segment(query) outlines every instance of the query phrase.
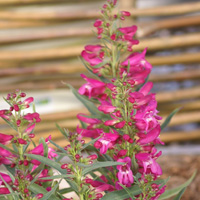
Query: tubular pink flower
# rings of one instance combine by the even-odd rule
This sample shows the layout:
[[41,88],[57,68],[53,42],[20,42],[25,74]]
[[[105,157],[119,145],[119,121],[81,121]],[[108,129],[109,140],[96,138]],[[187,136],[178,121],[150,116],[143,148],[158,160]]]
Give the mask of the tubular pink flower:
[[0,189],[0,194],[10,194],[10,192],[8,188],[2,187]]
[[115,142],[119,137],[119,135],[111,133],[104,133],[103,137],[101,137],[98,141],[102,143],[102,145],[100,149],[100,153],[103,154],[105,154],[107,152],[108,148],[112,147],[113,146],[113,142]]
[[[126,11],[121,11],[122,15],[125,16],[130,16],[131,15],[130,12]],[[137,30],[137,29],[136,28],[136,30]]]
[[115,128],[121,129],[122,128],[123,128],[126,123],[126,121],[124,120],[120,122],[116,124],[115,123]]
[[149,93],[153,86],[153,83],[152,82],[148,82],[138,91],[141,93],[145,96]]
[[155,154],[157,150],[155,149],[157,148],[153,148],[151,152],[152,153],[140,153],[136,154],[136,158],[138,161],[139,166],[141,167],[140,171],[142,171],[140,172],[144,174],[148,174],[150,173],[154,175],[156,177],[162,175],[162,170],[159,164],[155,161],[162,153],[161,151],[156,154]]
[[[103,60],[103,54],[101,54],[101,52],[102,46],[100,45],[87,45],[86,47],[85,45],[85,50],[82,51],[81,55],[85,61],[86,61],[92,66],[94,66],[101,63]],[[99,33],[97,34],[101,34],[101,31],[100,32],[98,31]],[[101,30],[99,27],[97,28],[100,30]]]
[[26,99],[23,101],[23,104],[28,105],[35,100],[34,99],[33,97],[30,97]]
[[98,108],[98,110],[105,113],[106,114],[111,113],[115,111],[116,107],[114,106],[110,103],[106,101],[101,101],[101,104]]
[[[32,154],[44,156],[44,147],[42,143],[40,144],[33,149],[34,150],[29,151],[29,154]],[[52,160],[54,160],[52,159],[58,155],[56,154],[54,149],[50,147],[48,147],[48,158]],[[39,161],[35,160],[31,160],[32,163],[36,165],[39,165],[40,163]],[[45,139],[45,141],[47,144],[48,146],[49,142],[49,139],[51,139],[51,136],[49,136],[49,137]]]
[[112,126],[119,122],[119,120],[118,119],[114,119],[112,120],[108,120],[104,122],[104,125],[107,126]]
[[[10,176],[4,173],[2,173],[0,172],[1,177],[0,177],[0,187],[1,185],[5,185],[3,181],[4,180],[5,182],[8,183],[8,184],[12,182],[12,179],[10,178]],[[2,179],[4,179],[2,180]],[[2,178],[1,178],[2,177]]]
[[146,134],[138,134],[140,138],[137,142],[138,143],[141,145],[144,145],[152,142],[157,139],[161,131],[160,125],[158,124],[157,126]]
[[120,183],[128,187],[132,186],[131,185],[134,181],[133,174],[131,168],[131,161],[130,157],[126,157],[122,159],[118,159],[117,162],[125,162],[125,164],[123,165],[118,165],[117,168],[119,171],[117,174],[117,175],[119,182]]
[[34,130],[35,126],[35,124],[33,124],[29,126],[24,132],[28,134],[29,134]]
[[98,119],[94,118],[90,118],[90,117],[81,113],[77,115],[77,117],[80,121],[91,124],[100,124],[102,121]]
[[9,144],[14,136],[12,135],[8,135],[0,133],[0,143],[4,145]]
[[88,78],[88,77],[83,74],[81,74],[81,77],[85,79],[88,83],[84,84],[79,88],[78,92],[82,95],[88,96],[89,98],[94,97],[98,97],[104,93],[106,84],[102,82],[95,79]]
[[41,121],[40,116],[39,114],[35,112],[36,113],[29,113],[24,116],[24,120],[25,118],[28,122],[32,123],[35,123],[36,121],[36,123]]
[[103,131],[103,130],[95,128],[93,129],[92,127],[90,130],[90,127],[87,127],[87,129],[79,128],[79,126],[77,126],[77,130],[76,128],[77,133],[81,135],[83,137],[96,138],[100,136],[100,135]]
[[98,27],[102,25],[103,23],[103,21],[99,19],[97,19],[94,24],[94,27]]

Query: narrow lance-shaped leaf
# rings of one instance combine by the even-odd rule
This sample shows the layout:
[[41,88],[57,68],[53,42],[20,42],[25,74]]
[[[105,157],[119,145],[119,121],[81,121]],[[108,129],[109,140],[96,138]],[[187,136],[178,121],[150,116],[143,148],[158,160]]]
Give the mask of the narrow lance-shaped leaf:
[[52,160],[51,160],[48,158],[38,155],[31,154],[27,154],[25,155],[31,158],[35,159],[46,165],[47,165],[55,169],[61,173],[62,174],[66,174],[66,170],[61,169],[61,164],[57,163]]
[[180,200],[186,189],[186,187],[182,189],[173,200]]
[[89,167],[83,170],[83,175],[85,175],[90,172],[94,170],[102,167],[106,167],[119,165],[123,165],[125,163],[121,162],[108,161],[106,162],[97,162],[92,165]]
[[62,129],[56,122],[56,126],[58,129],[67,140],[69,136],[68,135],[67,131]]
[[172,118],[181,108],[178,108],[174,110],[165,120],[162,124],[161,126],[161,130],[162,130],[168,125]]
[[[132,198],[137,195],[141,193],[141,189],[137,186],[132,186],[134,187],[127,188],[127,191],[123,189],[121,190],[110,192],[105,195],[100,199],[103,200],[111,200],[109,199],[116,200],[125,199],[130,197],[130,194]],[[129,194],[127,192],[128,190]]]
[[162,200],[167,199],[179,193],[182,189],[186,187],[191,183],[194,178],[196,174],[196,171],[195,171],[189,180],[185,182],[185,183],[181,185],[176,188],[170,189],[171,190],[166,190],[159,198],[159,200]]
[[[42,193],[44,195],[48,193],[44,188],[38,185],[33,183],[33,184],[30,185],[29,188],[34,194]],[[52,195],[47,199],[52,200],[59,200],[55,195]]]

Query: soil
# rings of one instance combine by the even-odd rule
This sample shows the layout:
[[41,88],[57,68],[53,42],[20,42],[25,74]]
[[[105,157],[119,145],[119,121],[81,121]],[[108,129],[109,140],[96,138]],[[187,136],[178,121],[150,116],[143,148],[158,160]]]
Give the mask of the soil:
[[198,170],[195,178],[193,182],[189,185],[181,199],[182,200],[200,200],[200,155],[162,155],[158,160],[158,161],[161,166],[163,170],[163,174],[161,178],[166,178],[170,176],[171,177],[167,184],[167,189],[175,188],[176,187],[182,184],[189,179],[195,170]]

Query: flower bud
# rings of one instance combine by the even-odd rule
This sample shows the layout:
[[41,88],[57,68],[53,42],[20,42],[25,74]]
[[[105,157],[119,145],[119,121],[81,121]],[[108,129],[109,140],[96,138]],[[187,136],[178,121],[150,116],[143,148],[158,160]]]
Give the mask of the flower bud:
[[20,97],[26,97],[26,93],[23,93],[23,91],[20,95]]
[[68,168],[68,164],[64,164],[62,165],[61,166],[62,169],[67,169]]
[[97,156],[98,155],[94,154],[87,157],[91,160],[96,160],[97,158]]
[[128,134],[124,134],[123,137],[124,140],[127,141],[131,138],[130,137]]
[[100,141],[96,141],[94,144],[94,147],[98,149],[102,147],[102,143]]
[[36,197],[37,199],[41,199],[43,196],[43,194],[41,193],[37,194]]
[[26,145],[27,143],[27,141],[21,138],[18,138],[18,140],[19,144],[23,144]]
[[16,103],[14,106],[14,110],[17,111],[19,111],[20,110],[18,105]]

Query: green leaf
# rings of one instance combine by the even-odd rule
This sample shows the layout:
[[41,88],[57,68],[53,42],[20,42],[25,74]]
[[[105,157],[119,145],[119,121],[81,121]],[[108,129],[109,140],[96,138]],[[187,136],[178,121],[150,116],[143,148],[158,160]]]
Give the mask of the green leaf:
[[40,138],[41,143],[43,144],[44,152],[44,157],[48,157],[48,146],[44,139],[45,138]]
[[132,196],[127,188],[128,187],[126,187],[122,184],[119,185],[126,191],[129,196],[130,197],[135,199],[136,198]]
[[[126,190],[123,189],[121,190],[110,192],[105,195],[100,199],[103,200],[110,200],[110,199],[114,200],[125,199],[130,197],[130,194],[132,198],[137,195],[141,193],[142,192],[140,188],[138,187],[140,186],[132,186],[134,187],[126,188]],[[129,194],[127,194],[127,192],[128,190]]]
[[175,188],[168,190],[165,191],[159,198],[159,200],[162,200],[167,199],[177,194],[191,183],[195,176],[197,172],[195,171],[189,180],[187,181],[183,184]]
[[[29,188],[34,194],[42,193],[44,195],[42,199],[43,200],[45,199],[43,199],[48,192],[42,187],[34,183],[30,185]],[[59,200],[55,195],[51,194],[50,198],[49,196],[48,199],[49,200]]]
[[49,166],[55,169],[61,173],[62,174],[66,174],[66,170],[65,170],[61,168],[61,164],[57,163],[52,160],[50,160],[50,159],[39,155],[29,154],[24,154],[29,157],[37,160],[44,164]]
[[58,199],[54,194],[59,185],[60,182],[59,182],[51,189],[52,190],[48,192],[43,196],[44,197],[40,199],[43,200],[50,200],[48,199],[52,198],[56,200],[57,199],[58,200]]
[[69,137],[69,136],[66,130],[63,130],[56,122],[56,126],[58,129],[63,135],[67,140]]
[[18,127],[6,119],[4,118],[2,118],[9,126],[17,132],[18,132],[17,128]]
[[67,153],[65,149],[61,147],[57,144],[55,143],[51,140],[48,141],[55,146],[60,150],[67,156]]
[[73,190],[70,186],[69,188],[65,188],[60,190],[59,192],[62,194],[64,194],[72,192]]
[[94,66],[91,67],[97,69],[102,67],[103,66],[109,62],[106,60]]
[[23,152],[24,154],[29,146],[30,142],[28,141],[26,145],[23,145]]
[[99,139],[103,136],[102,135],[100,136],[97,138],[96,138],[85,144],[83,146],[81,150],[81,151],[88,147],[88,146],[93,144]]
[[94,170],[102,167],[106,167],[119,165],[123,165],[125,163],[121,162],[107,161],[105,162],[97,162],[87,168],[83,170],[83,175],[85,175],[90,172]]
[[186,187],[182,189],[173,200],[180,200],[182,196],[186,189]]
[[72,178],[75,176],[70,174],[64,174],[66,175],[63,174],[61,175],[54,175],[54,176],[39,178],[44,180],[55,179],[59,179],[62,178],[60,179],[69,178],[67,177]]
[[165,120],[162,124],[161,126],[161,130],[162,130],[168,125],[171,120],[171,118],[182,108],[178,108],[174,110]]

